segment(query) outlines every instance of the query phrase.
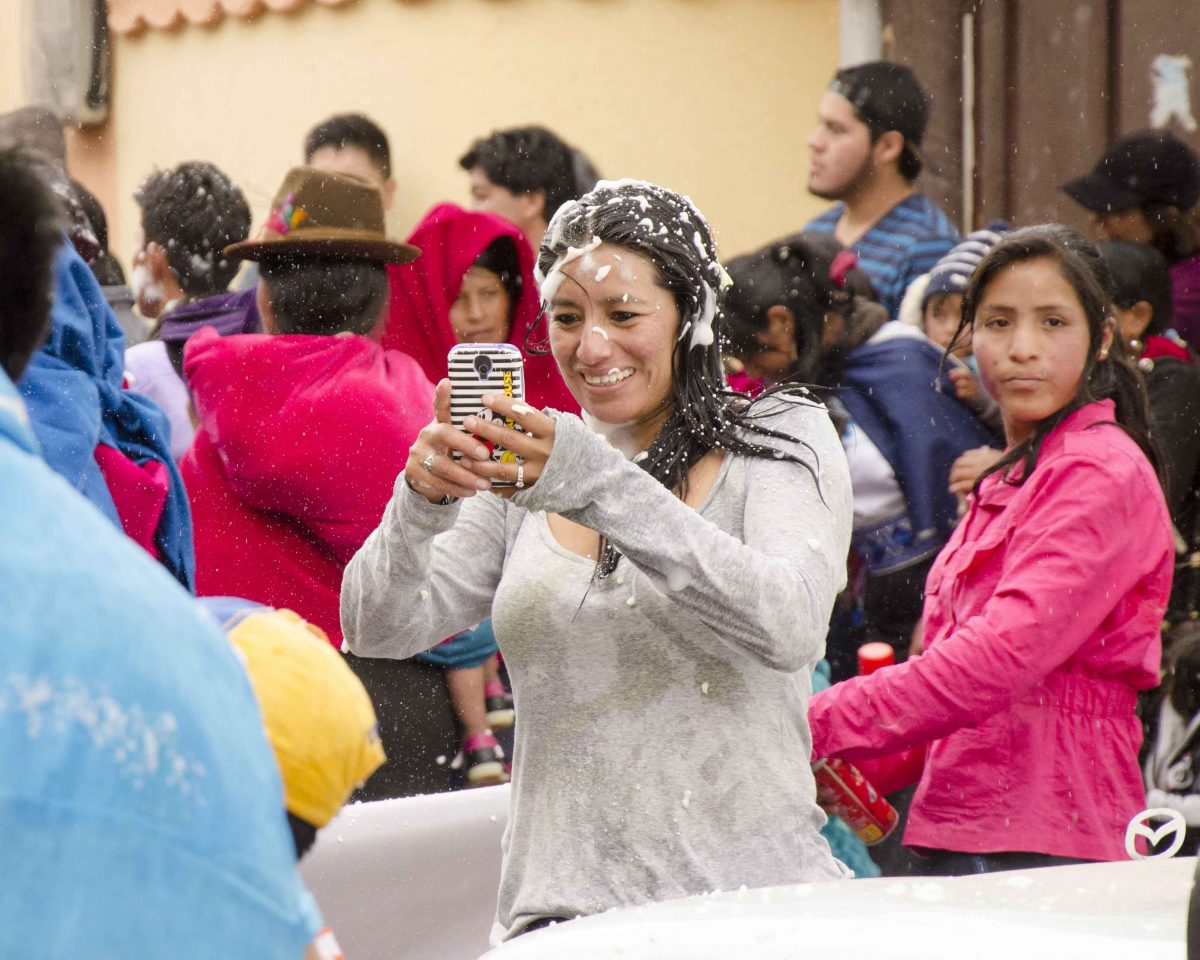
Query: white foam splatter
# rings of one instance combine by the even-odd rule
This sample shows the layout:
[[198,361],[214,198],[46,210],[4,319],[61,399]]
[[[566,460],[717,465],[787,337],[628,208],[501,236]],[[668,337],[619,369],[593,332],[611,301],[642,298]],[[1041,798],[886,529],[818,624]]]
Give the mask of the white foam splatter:
[[207,774],[202,762],[183,754],[176,742],[179,721],[169,712],[149,713],[138,703],[122,703],[73,677],[59,680],[15,674],[8,677],[6,686],[0,687],[0,715],[23,716],[26,735],[30,740],[53,737],[66,738],[82,731],[98,753],[107,755],[135,790],[141,790],[149,780],[159,779],[181,797],[204,802],[198,791],[198,781]]
[[[609,336],[606,330],[596,324],[591,327],[592,332],[602,337],[605,341],[609,341]],[[620,372],[619,368],[614,368],[608,373]]]
[[561,272],[565,266],[596,249],[601,245],[602,241],[600,237],[594,237],[581,247],[568,246],[566,253],[555,263],[551,270],[539,284],[541,299],[547,302],[551,300],[566,276]]
[[713,324],[716,312],[716,295],[707,281],[702,281],[703,299],[699,313],[695,318],[695,323],[692,329],[690,348],[705,347],[712,345],[714,338]]
[[594,278],[597,283],[602,282],[609,273],[612,266],[607,264],[600,267],[597,271]]

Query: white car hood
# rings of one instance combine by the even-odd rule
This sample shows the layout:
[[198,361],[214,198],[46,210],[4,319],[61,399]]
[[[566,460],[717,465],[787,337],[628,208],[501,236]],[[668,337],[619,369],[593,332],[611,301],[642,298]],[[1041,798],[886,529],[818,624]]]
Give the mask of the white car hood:
[[888,878],[817,883],[715,894],[613,911],[526,934],[487,953],[486,960],[600,960],[698,960],[736,958],[776,960],[822,957],[862,957],[874,960],[1014,960],[1159,960],[1184,960],[1187,906],[1197,859],[1088,864],[957,878]]

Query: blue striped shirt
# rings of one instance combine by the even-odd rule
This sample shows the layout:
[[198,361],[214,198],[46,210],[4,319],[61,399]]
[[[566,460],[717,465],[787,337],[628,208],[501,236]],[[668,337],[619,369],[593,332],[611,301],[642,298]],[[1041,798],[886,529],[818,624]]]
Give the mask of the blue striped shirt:
[[[959,242],[959,233],[941,209],[922,193],[914,193],[894,207],[849,248],[858,258],[860,266],[872,281],[881,302],[893,319],[897,316],[904,291],[916,278],[930,271],[940,258]],[[833,234],[843,211],[844,204],[839,203],[808,224],[806,230],[818,233]]]

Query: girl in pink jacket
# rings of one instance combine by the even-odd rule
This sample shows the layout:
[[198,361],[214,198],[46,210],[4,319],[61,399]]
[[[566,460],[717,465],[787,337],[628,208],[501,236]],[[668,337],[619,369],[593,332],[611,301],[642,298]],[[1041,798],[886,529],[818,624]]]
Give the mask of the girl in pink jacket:
[[1137,760],[1142,731],[1134,710],[1138,693],[1159,683],[1160,627],[1172,579],[1172,533],[1147,431],[1144,389],[1114,332],[1108,274],[1094,247],[1073,231],[1055,225],[1017,230],[999,242],[978,266],[965,291],[959,337],[969,331],[984,383],[1000,404],[1007,442],[1007,454],[978,480],[966,514],[927,577],[923,618],[926,653],[907,662],[839,684],[812,699],[809,714],[816,758],[834,756],[857,762],[887,790],[904,786],[888,770],[914,768],[888,757],[904,751],[923,753],[924,762],[903,842],[927,855],[929,874],[971,873],[1068,861],[1125,859],[1125,826],[1146,804]]

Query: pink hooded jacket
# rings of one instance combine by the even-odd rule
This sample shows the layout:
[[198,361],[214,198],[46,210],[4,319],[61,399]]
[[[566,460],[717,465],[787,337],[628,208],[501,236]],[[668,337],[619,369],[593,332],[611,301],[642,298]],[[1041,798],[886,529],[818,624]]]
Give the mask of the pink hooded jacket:
[[554,358],[547,354],[530,353],[526,340],[534,328],[533,341],[546,340],[545,327],[538,336],[540,299],[533,271],[535,254],[520,229],[497,215],[479,211],[468,211],[446,202],[431,209],[412,232],[407,241],[423,251],[416,261],[389,270],[390,290],[388,319],[381,341],[385,349],[402,351],[415,359],[433,384],[447,376],[447,353],[457,343],[448,314],[460,291],[465,273],[490,244],[503,236],[511,239],[516,250],[522,276],[521,295],[514,305],[509,341],[523,352],[527,400],[534,405],[577,414],[579,408],[560,374]]
[[188,340],[184,364],[199,423],[195,439],[180,464],[194,518],[197,595],[239,597],[293,610],[325,631],[334,647],[341,647],[339,600],[343,568],[379,523],[414,440],[431,415],[434,389],[413,359],[360,336],[250,335],[222,336],[206,327]]
[[1172,578],[1173,537],[1161,488],[1144,454],[1113,421],[1113,402],[1100,400],[1071,413],[1045,440],[1035,469],[1020,487],[990,475],[929,574],[923,616],[926,653],[901,664],[845,682],[813,697],[809,712],[815,758],[833,756],[862,761],[926,744],[924,768],[904,836],[905,845],[972,853],[1029,852],[1096,860],[1124,859],[1125,826],[1146,804],[1137,759],[1142,730],[1135,714],[1136,692],[1158,685],[1161,652],[1160,629]]

